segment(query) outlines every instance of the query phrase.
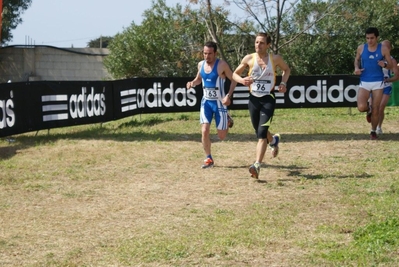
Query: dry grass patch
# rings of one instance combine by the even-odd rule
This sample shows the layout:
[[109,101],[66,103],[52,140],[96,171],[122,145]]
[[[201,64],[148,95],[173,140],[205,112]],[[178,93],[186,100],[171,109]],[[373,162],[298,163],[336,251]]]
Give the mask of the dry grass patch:
[[140,119],[129,119],[100,126],[89,126],[51,130],[49,135],[44,133],[16,136],[16,143],[8,144],[4,141],[0,144],[1,159],[0,198],[0,266],[11,266],[299,266],[388,265],[399,258],[397,251],[399,245],[386,246],[384,251],[376,247],[370,255],[359,250],[354,235],[360,228],[395,216],[399,192],[397,161],[398,156],[397,113],[386,115],[386,134],[377,142],[368,141],[366,120],[358,115],[347,116],[345,109],[323,109],[319,112],[295,110],[278,111],[272,130],[282,133],[281,155],[273,160],[268,152],[258,181],[249,178],[248,167],[254,160],[256,143],[245,111],[234,111],[235,125],[226,141],[220,142],[213,137],[212,148],[216,166],[205,171],[200,168],[203,158],[197,114],[144,116]]

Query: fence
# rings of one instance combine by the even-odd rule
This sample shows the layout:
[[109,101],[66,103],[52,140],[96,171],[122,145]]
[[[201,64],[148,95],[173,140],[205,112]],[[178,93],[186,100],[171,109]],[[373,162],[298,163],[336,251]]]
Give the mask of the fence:
[[[111,121],[138,114],[150,113],[179,112],[198,112],[203,94],[201,86],[187,90],[185,85],[191,78],[136,78],[132,79],[109,81],[41,81],[0,84],[0,137],[45,129]],[[334,76],[290,76],[287,94],[276,93],[276,108],[307,108],[330,107],[356,107],[356,100],[359,81],[358,77],[346,75],[338,75]],[[232,105],[228,108],[234,110],[247,109],[249,92],[247,87],[239,85],[234,91]],[[394,104],[399,103],[395,98]],[[224,90],[228,90],[229,83]]]

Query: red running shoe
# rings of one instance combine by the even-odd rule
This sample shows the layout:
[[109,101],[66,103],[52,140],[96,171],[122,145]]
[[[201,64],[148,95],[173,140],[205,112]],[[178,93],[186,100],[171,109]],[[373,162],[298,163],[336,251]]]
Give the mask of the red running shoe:
[[204,165],[203,163],[202,168],[208,168],[213,167],[214,163],[214,161],[212,159],[208,158],[204,160]]

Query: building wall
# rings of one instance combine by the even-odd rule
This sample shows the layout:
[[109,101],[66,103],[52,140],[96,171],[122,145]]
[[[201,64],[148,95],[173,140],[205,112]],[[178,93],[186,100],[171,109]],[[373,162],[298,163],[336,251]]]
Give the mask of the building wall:
[[6,82],[10,80],[13,82],[40,81],[81,81],[110,80],[112,77],[103,65],[103,59],[109,54],[109,50],[104,48],[60,48],[49,46],[8,46],[0,49],[0,82]]

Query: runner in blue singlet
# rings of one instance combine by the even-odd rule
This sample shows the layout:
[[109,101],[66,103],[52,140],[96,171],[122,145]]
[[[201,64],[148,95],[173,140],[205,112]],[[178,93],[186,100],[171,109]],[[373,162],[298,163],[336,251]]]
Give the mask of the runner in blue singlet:
[[[200,116],[200,122],[202,125],[202,143],[206,158],[201,168],[208,168],[214,166],[214,161],[211,154],[210,125],[213,118],[215,119],[218,136],[220,140],[224,140],[227,135],[229,127],[231,128],[233,124],[233,121],[229,115],[226,107],[231,104],[234,89],[237,83],[232,80],[232,71],[226,62],[217,58],[217,47],[216,43],[210,41],[205,44],[203,53],[204,57],[204,60],[198,63],[198,71],[194,80],[187,83],[186,88],[192,88],[202,83],[203,89],[203,97],[201,101]],[[226,78],[230,79],[231,83],[228,94],[225,94],[224,87]]]
[[392,62],[389,49],[384,45],[378,43],[379,32],[377,28],[372,27],[367,29],[365,33],[366,37],[367,43],[358,46],[354,63],[355,71],[353,72],[357,75],[360,75],[360,82],[357,94],[357,107],[360,112],[365,112],[369,111],[368,98],[372,95],[371,123],[370,140],[376,140],[377,138],[376,129],[379,117],[379,108],[383,94],[384,80],[384,75],[382,69],[384,67],[392,68]]

